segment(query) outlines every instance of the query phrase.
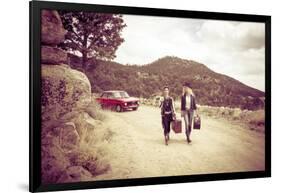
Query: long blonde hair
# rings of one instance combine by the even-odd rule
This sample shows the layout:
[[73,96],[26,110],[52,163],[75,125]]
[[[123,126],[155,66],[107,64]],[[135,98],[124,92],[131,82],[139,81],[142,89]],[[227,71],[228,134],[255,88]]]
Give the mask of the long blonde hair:
[[[195,96],[195,95],[192,89],[190,88],[189,87],[190,95]],[[187,92],[183,87],[182,94],[182,95],[187,94]]]

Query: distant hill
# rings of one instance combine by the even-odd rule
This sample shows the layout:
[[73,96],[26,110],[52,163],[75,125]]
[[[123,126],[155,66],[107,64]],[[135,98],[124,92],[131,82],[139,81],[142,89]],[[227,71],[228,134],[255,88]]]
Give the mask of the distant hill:
[[[248,86],[228,76],[214,72],[203,64],[193,61],[171,56],[166,56],[155,61],[149,64],[141,65],[124,65],[110,61],[89,61],[92,65],[84,70],[91,82],[93,92],[100,92],[104,90],[117,89],[125,90],[131,95],[139,97],[150,97],[153,95],[161,93],[163,86],[168,85],[170,88],[171,95],[178,100],[182,90],[182,83],[187,82],[191,83],[199,104],[215,106],[220,106],[239,107],[243,109],[258,109],[264,107],[264,92],[258,90]],[[74,68],[79,69],[79,65],[81,58],[70,54],[70,65]]]

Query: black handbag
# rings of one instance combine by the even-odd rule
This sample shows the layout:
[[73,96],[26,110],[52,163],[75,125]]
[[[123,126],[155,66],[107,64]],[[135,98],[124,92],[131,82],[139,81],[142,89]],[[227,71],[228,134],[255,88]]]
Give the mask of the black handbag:
[[194,116],[194,120],[193,129],[200,129],[201,127],[201,119],[199,115],[197,114],[198,115]]

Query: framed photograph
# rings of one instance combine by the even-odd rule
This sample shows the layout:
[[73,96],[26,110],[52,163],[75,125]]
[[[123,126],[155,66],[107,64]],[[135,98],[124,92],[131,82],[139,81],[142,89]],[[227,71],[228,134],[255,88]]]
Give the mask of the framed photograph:
[[30,172],[30,192],[84,189],[205,181],[267,177],[271,177],[271,16],[255,15],[132,7],[39,1],[30,1]]

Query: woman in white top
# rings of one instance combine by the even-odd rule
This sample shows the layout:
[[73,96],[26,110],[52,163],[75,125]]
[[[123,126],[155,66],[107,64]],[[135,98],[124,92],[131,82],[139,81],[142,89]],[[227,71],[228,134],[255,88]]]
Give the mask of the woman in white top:
[[190,135],[191,133],[192,128],[192,124],[193,118],[196,113],[196,109],[197,109],[195,96],[189,83],[184,83],[183,86],[183,91],[181,99],[181,115],[184,119],[185,125],[185,130],[187,141],[187,143],[191,143]]

